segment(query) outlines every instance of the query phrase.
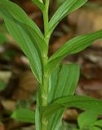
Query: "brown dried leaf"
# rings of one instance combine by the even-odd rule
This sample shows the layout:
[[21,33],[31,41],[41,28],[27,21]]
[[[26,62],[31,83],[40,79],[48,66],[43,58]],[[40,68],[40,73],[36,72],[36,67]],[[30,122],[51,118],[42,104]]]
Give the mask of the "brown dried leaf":
[[53,43],[50,45],[50,47],[49,51],[50,55],[57,51],[65,42],[72,38],[73,34],[71,33],[66,35],[65,35],[59,38]]
[[22,100],[32,96],[32,94],[36,93],[37,89],[38,82],[37,81],[31,71],[28,70],[24,72],[20,75],[19,79],[20,79],[18,88],[16,89],[13,95],[13,99],[22,99]]
[[[9,100],[1,100],[2,106],[3,106],[5,110],[12,111],[14,111],[16,108],[16,102]],[[1,130],[1,129],[0,128],[0,130]]]
[[4,125],[1,123],[0,124],[0,130],[6,130]]
[[[80,9],[72,13],[68,16],[68,20],[70,24],[76,26],[76,35],[88,33],[96,31],[100,29],[102,29],[102,9],[100,8],[94,8],[96,9],[92,8],[83,8],[81,9]],[[94,43],[93,45],[97,47],[102,47],[102,40],[99,40],[95,42]]]
[[75,109],[67,109],[64,114],[63,117],[63,119],[68,121],[71,120],[69,121],[73,121],[77,120],[78,115],[78,111]]

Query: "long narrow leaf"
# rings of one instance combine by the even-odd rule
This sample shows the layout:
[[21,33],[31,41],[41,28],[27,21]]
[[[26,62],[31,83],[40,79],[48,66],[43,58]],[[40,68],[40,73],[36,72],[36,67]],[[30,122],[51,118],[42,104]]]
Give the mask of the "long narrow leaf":
[[52,115],[49,119],[48,125],[48,127],[49,125],[48,130],[59,130],[60,125],[61,127],[62,121],[62,115],[64,111],[64,110],[61,109],[60,111],[60,108],[57,112]]
[[57,99],[57,100],[52,103],[52,104],[45,108],[44,113],[43,111],[43,116],[47,118],[49,118],[60,109],[64,109],[63,110],[66,108],[73,107],[79,108],[83,110],[89,110],[94,111],[96,112],[97,110],[97,114],[102,114],[102,101],[100,100],[85,96],[68,96],[66,97]]
[[92,126],[88,129],[91,130],[101,130],[102,128],[101,128],[97,126]]
[[12,17],[13,18],[18,21],[22,23],[23,24],[25,24],[28,28],[30,26],[34,32],[34,38],[39,47],[39,50],[40,48],[41,52],[45,52],[43,50],[43,47],[45,50],[46,46],[44,42],[44,37],[42,33],[38,27],[27,15],[19,6],[14,3],[9,1],[10,0],[0,0],[0,10],[3,10],[1,11],[0,12],[3,13],[2,11],[5,10],[7,15],[9,13]]
[[[56,89],[59,76],[59,73],[61,68],[58,66],[60,65],[56,66],[53,70],[51,74],[49,87],[50,89],[49,88],[49,92],[48,96],[49,94],[48,101],[50,103],[54,100],[55,96],[54,98],[55,94],[55,90],[56,91],[58,92],[57,87]],[[55,130],[56,129],[57,130],[59,126],[61,123],[62,116],[63,110],[59,110],[59,111],[54,114],[53,114],[51,118],[49,118],[48,127],[49,125],[48,130]]]
[[51,19],[49,23],[49,32],[51,35],[51,33],[61,20],[67,15],[77,9],[83,5],[88,1],[86,0],[66,0],[66,2],[65,0],[61,6],[60,6]]
[[27,109],[20,108],[20,109],[15,110],[11,116],[12,118],[17,120],[21,122],[33,123],[34,125],[35,119],[35,115],[34,111]]
[[32,0],[34,4],[36,4],[40,10],[41,9],[43,12],[44,8],[44,4],[39,0]]
[[35,126],[37,130],[41,130],[41,114],[40,114],[42,110],[42,107],[40,107],[42,99],[41,101],[41,99],[40,86],[38,88],[37,98],[36,96],[37,100],[36,102],[37,102],[36,106],[35,115]]
[[[36,47],[36,43],[32,37],[29,32],[29,31],[26,27],[25,25],[14,19],[12,17],[9,13],[6,12],[8,11],[0,9],[2,13],[3,18],[8,29],[10,33],[19,45],[24,52],[28,58],[29,59],[32,70],[36,78],[37,78],[40,83],[42,82],[42,61],[41,57],[39,53],[39,49]],[[33,43],[35,42],[35,44]]]
[[93,33],[87,34],[80,36],[74,38],[65,43],[61,48],[50,57],[48,64],[46,67],[47,70],[51,70],[55,65],[59,64],[60,61],[64,59],[67,55],[74,54],[81,51],[87,47],[92,44],[92,42],[98,39],[102,38],[102,30],[98,30],[100,31],[97,31]]
[[75,64],[64,64],[66,65],[61,65],[63,66],[59,68],[59,67],[54,68],[53,72],[52,70],[51,80],[50,83],[51,81],[50,87],[51,85],[50,89],[51,88],[49,95],[50,95],[48,98],[49,102],[51,102],[56,99],[64,96],[73,95],[75,91],[79,77],[79,71],[80,73],[79,65]]
[[[55,99],[66,96],[70,95],[74,95],[73,94],[75,91],[76,87],[79,77],[79,66],[76,64],[64,64],[66,65],[62,65],[60,68],[59,66],[55,67],[53,71],[52,71],[50,87],[51,89],[50,88],[50,93],[47,95],[49,95],[48,100],[49,103],[53,102]],[[56,130],[60,127],[61,123],[62,116],[63,112],[63,110],[59,110],[59,111],[55,113],[51,118],[50,116],[49,123],[49,130],[53,130],[57,129]]]
[[102,127],[102,120],[97,120],[97,121],[93,123],[93,125]]
[[30,27],[35,28],[38,34],[40,33],[41,37],[42,35],[42,34],[38,27],[36,25],[27,15],[18,5],[8,0],[0,0],[0,8],[3,8],[7,10],[12,16],[13,17],[20,22],[25,23],[27,25],[32,26]]
[[92,126],[93,123],[97,120],[98,116],[97,111],[95,112],[91,111],[93,110],[88,111],[88,110],[82,113],[78,116],[78,124],[80,129],[90,128],[88,127]]

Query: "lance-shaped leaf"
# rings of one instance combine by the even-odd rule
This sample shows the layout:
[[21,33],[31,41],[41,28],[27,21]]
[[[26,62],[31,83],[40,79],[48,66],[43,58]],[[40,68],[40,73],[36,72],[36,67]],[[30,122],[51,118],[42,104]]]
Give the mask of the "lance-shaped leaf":
[[40,114],[41,110],[41,107],[38,106],[40,106],[42,101],[41,96],[40,90],[41,90],[39,85],[38,90],[37,97],[35,98],[37,98],[36,102],[37,102],[35,113],[35,124],[36,130],[41,130],[41,112]]
[[89,130],[101,130],[102,128],[98,126],[93,126],[89,127]]
[[60,66],[58,66],[53,69],[50,80],[51,80],[50,83],[50,88],[51,88],[49,92],[50,97],[49,95],[48,100],[49,103],[55,100],[56,99],[64,96],[73,95],[74,93],[78,82],[80,69],[79,65],[75,64],[65,64],[59,67]]
[[28,58],[33,72],[35,76],[41,84],[42,80],[42,61],[39,51],[39,49],[37,48],[35,40],[33,39],[31,34],[27,28],[26,29],[27,24],[26,26],[22,23],[13,18],[10,13],[6,11],[6,8],[5,10],[0,8],[0,10],[1,12],[6,25],[9,32],[13,37],[19,45]]
[[34,111],[27,109],[20,108],[20,109],[15,110],[11,116],[12,118],[17,120],[21,122],[33,123],[34,125],[35,119],[35,115]]
[[[49,104],[50,103],[56,99],[62,97],[70,95],[73,95],[75,91],[79,77],[79,66],[76,64],[67,64],[60,66],[61,67],[57,66],[55,67],[52,72],[50,80],[50,91],[48,95],[49,95],[48,100]],[[49,120],[49,125],[48,123],[49,129],[49,130],[53,130],[57,129],[56,130],[60,127],[61,123],[62,116],[63,112],[63,110],[60,110],[54,114]]]
[[[96,115],[92,117],[96,118],[97,115],[102,114],[102,101],[100,100],[95,99],[90,97],[80,96],[68,96],[63,98],[58,99],[53,103],[50,105],[49,106],[49,107],[46,107],[43,113],[43,118],[50,119],[52,118],[53,119],[52,122],[49,122],[49,129],[50,128],[52,129],[50,130],[54,130],[55,127],[56,129],[57,130],[59,128],[61,121],[60,119],[59,121],[59,117],[61,120],[61,114],[64,112],[66,108],[73,107],[79,108],[83,110],[92,111],[90,112],[96,113]],[[54,124],[54,126],[52,125],[53,127],[50,127],[51,125],[50,125],[51,123]],[[56,119],[58,119],[59,123],[58,125],[58,123]],[[59,114],[60,115],[56,115],[57,114],[55,113]],[[57,116],[56,118],[55,115]],[[48,108],[50,107],[50,109]]]
[[59,130],[60,127],[62,123],[62,117],[64,110],[60,109],[62,110],[58,109],[60,110],[56,111],[56,113],[55,113],[49,118],[48,125],[48,127],[49,125],[48,130]]
[[[14,3],[9,1],[10,0],[0,0],[0,9],[7,11],[6,12],[7,15],[8,13],[15,19],[23,24],[27,25],[29,28],[29,25],[31,29],[32,27],[34,38],[34,39],[36,42],[38,46],[42,53],[43,52],[46,50],[46,46],[44,42],[44,37],[42,33],[38,27],[27,15],[19,6]],[[3,13],[2,11],[1,13]]]
[[100,30],[89,34],[87,34],[80,36],[74,38],[70,40],[60,47],[60,49],[53,54],[50,58],[48,62],[48,66],[47,64],[46,69],[50,70],[62,60],[68,55],[73,54],[74,54],[81,51],[87,47],[92,44],[92,42],[98,39],[102,38],[102,30]]
[[97,111],[95,112],[91,111],[93,110],[88,111],[88,110],[82,113],[78,116],[78,124],[80,129],[83,129],[88,128],[93,125],[93,123],[97,120],[98,116]]
[[33,3],[37,5],[39,9],[43,11],[44,9],[44,5],[42,0],[32,0]]
[[51,34],[54,29],[63,18],[70,13],[74,11],[83,5],[88,1],[86,0],[65,0],[61,6],[60,6],[51,19],[49,23],[49,33]]
[[102,127],[102,118],[101,120],[97,120],[97,121],[92,124],[96,126]]
[[43,116],[47,118],[49,118],[55,113],[59,110],[62,110],[60,109],[64,110],[65,108],[74,107],[84,110],[90,110],[96,112],[97,110],[97,114],[102,114],[102,101],[100,100],[85,96],[69,96],[61,98],[60,98],[54,101],[54,102],[44,109]]

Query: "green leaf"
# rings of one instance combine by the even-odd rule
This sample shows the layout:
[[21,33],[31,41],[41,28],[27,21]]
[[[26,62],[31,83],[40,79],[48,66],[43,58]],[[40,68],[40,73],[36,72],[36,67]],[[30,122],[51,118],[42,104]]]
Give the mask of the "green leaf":
[[51,88],[48,95],[51,95],[48,98],[49,102],[51,102],[58,98],[70,95],[73,95],[75,91],[79,77],[79,74],[80,70],[79,65],[75,64],[65,64],[59,67],[60,66],[58,66],[53,69],[50,80],[50,88]]
[[14,111],[11,117],[12,118],[22,122],[33,123],[34,125],[35,119],[35,115],[34,111],[27,109],[20,108],[20,109]]
[[38,88],[37,98],[36,96],[37,101],[35,102],[37,102],[36,106],[35,115],[35,126],[36,130],[41,130],[41,108],[39,107],[41,104],[41,100],[42,102],[41,98],[41,94],[39,93],[40,89],[40,85]]
[[93,110],[89,111],[88,110],[79,115],[78,120],[78,124],[80,129],[86,129],[90,127],[90,125],[91,127],[93,123],[97,120],[98,116],[98,114],[97,113],[92,111]]
[[6,25],[8,29],[10,34],[14,37],[17,43],[19,43],[19,45],[28,58],[33,72],[40,83],[42,82],[42,72],[41,59],[36,47],[35,45],[34,47],[34,42],[35,42],[30,35],[29,31],[27,30],[25,26],[17,21],[13,20],[10,20],[5,17],[3,17]]
[[102,114],[102,101],[100,100],[85,96],[65,96],[67,97],[63,97],[56,100],[51,104],[47,107],[45,109],[43,113],[43,116],[47,118],[51,117],[52,115],[53,114],[59,110],[59,109],[63,109],[64,110],[65,108],[74,107],[79,108],[83,110],[91,110],[95,112],[97,111],[97,114]]
[[[56,99],[64,96],[73,95],[73,94],[75,91],[76,86],[79,78],[79,66],[76,64],[67,64],[60,66],[61,67],[57,66],[55,67],[52,72],[50,80],[50,88],[51,88],[49,93],[48,102],[50,103]],[[49,130],[53,130],[57,129],[56,130],[60,127],[62,118],[63,110],[60,110],[54,114],[49,120],[49,125],[48,123],[49,129]]]
[[[9,12],[5,7],[5,9],[0,7],[0,11],[4,20],[6,25],[9,32],[19,45],[28,58],[30,63],[31,68],[35,76],[40,83],[42,82],[42,57],[40,52],[41,52],[36,40],[34,39],[37,39],[36,35],[34,35],[34,31],[35,33],[37,32],[33,30],[33,28],[24,23],[23,23],[22,19],[21,21],[14,18],[12,14],[10,13]],[[41,44],[43,45],[42,42]],[[39,42],[41,42],[40,40]],[[41,45],[40,47],[42,47]]]
[[[22,9],[16,4],[7,0],[0,0],[0,11],[2,15],[3,11],[3,9],[6,13],[6,17],[8,17],[7,14],[11,15],[13,19],[14,19],[25,25],[27,27],[33,30],[34,34],[33,32],[34,37],[33,35],[35,42],[36,40],[36,42],[38,46],[42,53],[43,52],[46,50],[47,47],[44,42],[44,37],[42,33],[38,27],[34,22],[35,21],[32,21]],[[44,48],[45,50],[43,50]]]
[[97,120],[93,125],[97,126],[102,127],[102,120]]
[[49,33],[51,34],[54,29],[58,24],[65,16],[79,8],[87,2],[87,0],[65,0],[61,6],[60,6],[51,19],[49,23]]
[[52,115],[49,119],[48,125],[48,127],[49,125],[48,130],[59,130],[60,127],[62,123],[62,115],[64,110],[60,110],[60,108],[57,112]]
[[88,129],[91,130],[102,130],[101,128],[94,126],[92,126]]
[[39,32],[42,37],[43,37],[43,36],[37,25],[30,19],[24,11],[25,10],[23,10],[16,4],[8,0],[0,0],[0,7],[1,9],[5,9],[9,12],[12,17],[20,22],[25,24],[33,28],[35,28],[35,29],[39,36]]
[[62,124],[58,130],[78,130],[80,129],[77,129],[77,125],[75,123],[67,122],[63,120],[62,123]]
[[62,46],[61,48],[50,57],[48,63],[46,67],[46,68],[49,72],[55,65],[60,64],[58,63],[62,61],[60,60],[63,60],[67,55],[74,54],[81,51],[87,47],[92,44],[92,42],[98,39],[102,38],[102,30],[98,30],[100,31],[97,31],[93,33],[88,34],[76,37],[70,40],[63,45]]
[[39,9],[43,11],[44,9],[44,5],[42,0],[32,0],[33,3],[37,5]]

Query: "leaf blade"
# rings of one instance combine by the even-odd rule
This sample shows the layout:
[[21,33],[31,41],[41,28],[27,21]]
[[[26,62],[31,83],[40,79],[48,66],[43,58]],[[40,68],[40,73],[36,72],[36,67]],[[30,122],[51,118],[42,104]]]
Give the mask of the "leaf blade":
[[[8,13],[9,18],[7,17],[5,16],[7,15],[2,15],[6,25],[9,31],[9,32],[13,37],[19,45],[28,58],[30,62],[31,68],[35,76],[40,83],[42,82],[42,66],[41,63],[42,65],[41,61],[42,63],[41,59],[42,60],[40,56],[38,48],[35,46],[34,47],[34,42],[35,42],[36,45],[36,42],[34,41],[35,40],[30,38],[33,38],[28,35],[30,35],[29,32],[25,26],[25,25],[16,20],[12,18],[12,16]],[[5,11],[4,13],[6,13]]]
[[98,120],[92,124],[95,126],[97,126],[102,127],[102,119]]
[[97,120],[98,116],[97,111],[96,113],[92,111],[87,111],[89,110],[86,111],[82,113],[78,116],[78,121],[77,119],[80,130],[81,129],[90,128],[88,127],[92,126],[93,123]]
[[102,37],[102,28],[101,30],[91,33],[79,36],[76,37],[68,41],[63,45],[62,46],[59,50],[54,53],[49,59],[48,63],[46,67],[46,68],[49,72],[55,65],[60,64],[58,63],[62,61],[60,60],[63,60],[67,55],[74,54],[81,51],[87,47],[92,44],[92,42],[98,39],[101,39]]
[[89,110],[94,111],[96,112],[97,110],[97,114],[102,114],[102,101],[97,99],[92,98],[87,96],[76,96],[76,95],[74,96],[70,95],[72,96],[68,96],[61,98],[60,98],[56,100],[51,104],[49,105],[50,109],[50,111],[48,107],[46,107],[43,113],[43,116],[47,118],[51,117],[57,110],[62,109],[64,110],[66,108],[73,107],[78,108],[84,110]]
[[[48,102],[50,103],[54,101],[54,100],[65,96],[72,95],[73,95],[74,91],[75,91],[76,85],[78,81],[79,77],[79,66],[76,64],[64,64],[66,65],[62,65],[60,68],[59,66],[55,67],[53,71],[51,76],[52,80],[49,82],[53,83],[51,85],[51,89],[48,95],[51,95],[48,98]],[[61,125],[62,115],[64,110],[59,110],[59,111],[55,113],[52,117],[51,116],[48,123],[49,129],[49,130],[53,130],[57,129],[55,130],[59,129],[60,125]]]
[[34,111],[27,109],[20,108],[20,109],[15,110],[11,116],[11,118],[15,119],[21,122],[33,123],[34,124],[35,119],[35,115]]
[[[43,48],[46,50],[47,49],[46,46],[47,47],[44,41],[44,37],[42,33],[38,27],[27,15],[18,5],[10,1],[6,0],[0,0],[0,9],[3,10],[5,10],[7,14],[9,13],[14,19],[26,25],[27,26],[28,26],[34,30],[34,35],[36,38],[35,39],[38,45],[40,50],[42,50],[41,53],[43,51],[44,52]],[[0,12],[3,13],[2,11]],[[43,45],[44,47],[42,48]],[[39,42],[40,41],[42,42]]]
[[54,68],[53,73],[52,71],[51,79],[50,83],[52,83],[51,85],[51,89],[49,94],[50,96],[48,98],[49,102],[51,102],[56,99],[64,96],[73,95],[75,91],[79,77],[80,68],[79,65],[75,64],[73,64],[69,63],[71,64],[66,64],[61,66],[59,71],[59,65],[58,68]]
[[49,23],[49,31],[50,35],[51,33],[61,20],[67,15],[73,11],[77,9],[87,2],[87,0],[69,0],[71,1],[67,0],[66,1],[65,0],[61,6],[60,6],[51,19]]
[[42,1],[38,0],[32,0],[33,3],[37,5],[39,9],[43,11],[44,9],[44,5]]

